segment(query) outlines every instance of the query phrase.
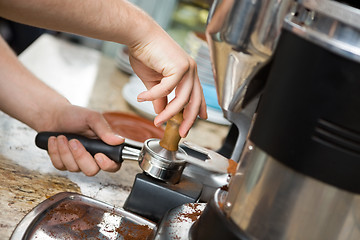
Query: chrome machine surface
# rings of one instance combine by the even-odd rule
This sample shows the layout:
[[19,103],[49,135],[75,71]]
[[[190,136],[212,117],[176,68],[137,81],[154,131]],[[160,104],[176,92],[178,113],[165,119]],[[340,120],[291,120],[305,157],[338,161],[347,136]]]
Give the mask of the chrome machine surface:
[[238,161],[250,127],[257,104],[257,95],[258,87],[252,87],[251,92],[248,92],[250,82],[254,76],[268,61],[276,45],[280,32],[284,16],[289,10],[291,0],[276,0],[262,1],[244,0],[240,1],[226,0],[215,0],[209,14],[206,32],[213,66],[213,72],[216,84],[218,100],[226,118],[236,125],[239,131],[238,139],[231,157],[234,161]]
[[[360,239],[360,195],[353,187],[337,185],[337,181],[341,182],[342,176],[334,175],[328,183],[320,172],[307,174],[303,172],[303,166],[291,164],[292,159],[279,160],[253,142],[248,141],[242,154],[237,174],[231,179],[228,196],[224,205],[224,210],[234,223],[252,239]],[[283,30],[318,47],[322,52],[326,51],[331,53],[334,58],[344,62],[348,61],[355,65],[360,63],[360,10],[348,5],[328,0],[305,0],[293,2],[290,13],[284,18]],[[357,129],[358,125],[341,126],[325,119],[333,114],[334,110],[329,110],[317,119],[319,125],[314,130],[311,141],[327,145],[335,144],[340,138],[344,145],[331,145],[332,148],[356,158],[359,141],[356,137],[358,133],[349,129]],[[341,68],[339,62],[339,76],[346,76],[349,86],[353,83],[351,79],[358,79],[357,72],[352,75],[344,72]],[[350,117],[349,112],[353,111],[349,100],[343,117],[334,118],[336,122]],[[354,135],[356,139],[352,140],[344,138],[341,131]],[[308,76],[316,81],[316,77],[322,76],[322,69],[318,75]],[[294,136],[289,132],[288,139],[295,138],[302,136]],[[331,129],[335,126],[340,132],[333,133]],[[348,143],[352,146],[346,150],[342,147]],[[327,64],[327,59],[321,59],[320,64]],[[352,97],[355,107],[359,99]],[[220,91],[220,96],[224,104],[225,100]],[[237,103],[241,103],[240,99],[233,98]],[[304,161],[302,165],[313,164]],[[294,162],[297,155],[293,152]],[[309,71],[306,69],[299,69],[299,71]],[[322,170],[327,171],[325,164]],[[319,160],[323,161],[326,157],[324,156]],[[314,107],[307,104],[306,108]],[[285,145],[282,151],[287,151]],[[281,145],[276,149],[282,149]],[[332,167],[336,168],[335,162]],[[282,157],[286,155],[277,154]],[[289,59],[295,56],[288,56]],[[319,175],[320,182],[316,175]],[[318,105],[314,101],[314,106]],[[313,154],[317,154],[314,149]]]
[[63,192],[53,196],[43,202],[37,206],[23,218],[11,236],[11,240],[16,240],[21,239],[25,240],[36,239],[50,240],[55,239],[100,239],[145,239],[151,235],[156,226],[153,222],[120,208],[115,208],[110,205],[76,193]]
[[224,207],[225,213],[246,233],[256,239],[359,239],[360,233],[360,195],[356,195],[324,183],[299,173],[285,166],[249,142],[246,146],[240,167],[230,183],[229,192]]

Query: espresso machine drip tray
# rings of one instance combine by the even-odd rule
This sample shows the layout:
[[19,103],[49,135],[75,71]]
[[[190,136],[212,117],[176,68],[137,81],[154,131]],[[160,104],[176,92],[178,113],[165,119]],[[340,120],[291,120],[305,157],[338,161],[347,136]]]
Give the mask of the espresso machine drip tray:
[[86,239],[94,239],[98,240],[109,239],[147,239],[152,237],[155,224],[152,222],[120,208],[115,208],[110,205],[76,193],[65,192],[56,195],[47,199],[36,207],[22,219],[11,236],[11,240],[16,240],[20,239],[27,240],[33,240],[38,239],[45,240]]

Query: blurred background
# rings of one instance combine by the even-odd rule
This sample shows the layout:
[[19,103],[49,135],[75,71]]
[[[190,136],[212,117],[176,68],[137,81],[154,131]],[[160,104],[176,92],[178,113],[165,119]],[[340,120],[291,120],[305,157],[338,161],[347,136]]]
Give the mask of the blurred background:
[[[208,10],[212,0],[128,0],[143,9],[150,15],[166,30],[174,36],[179,43],[184,44],[184,40],[188,31],[196,31],[203,32],[205,27]],[[4,38],[17,54],[19,54],[41,35],[45,33],[53,34],[70,41],[103,51],[110,56],[115,56],[117,45],[98,40],[66,33],[62,33],[50,31],[13,22],[6,19],[0,18],[0,35]]]
[[[208,108],[209,120],[216,123],[228,125],[228,122],[223,118],[221,110],[218,104],[214,80],[212,72],[209,52],[204,34],[209,10],[213,0],[128,0],[140,7],[156,20],[183,49],[191,55],[197,63],[199,76],[203,89]],[[128,51],[126,46],[117,43],[104,41],[67,33],[61,33],[33,27],[13,22],[0,18],[0,34],[8,43],[12,47],[16,54],[20,54],[33,42],[40,36],[45,33],[50,34],[62,39],[100,51],[105,55],[114,60],[118,69],[130,75],[130,82],[123,93],[126,100],[135,108],[140,108],[136,100],[135,96],[143,90],[141,82],[133,72],[128,59]],[[142,112],[149,115],[154,115],[152,105],[143,104],[141,107]]]

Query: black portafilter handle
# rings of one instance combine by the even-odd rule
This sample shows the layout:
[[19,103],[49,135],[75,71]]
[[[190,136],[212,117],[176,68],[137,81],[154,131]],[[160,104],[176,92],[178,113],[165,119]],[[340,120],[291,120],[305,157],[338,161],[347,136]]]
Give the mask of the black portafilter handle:
[[125,143],[118,145],[113,146],[106,143],[99,139],[91,139],[80,135],[68,133],[52,132],[40,132],[36,135],[35,142],[36,146],[44,150],[48,150],[48,139],[52,136],[56,137],[60,135],[64,135],[68,140],[75,139],[79,140],[88,152],[93,156],[97,153],[103,153],[112,160],[118,163],[123,163],[122,152],[124,148]]

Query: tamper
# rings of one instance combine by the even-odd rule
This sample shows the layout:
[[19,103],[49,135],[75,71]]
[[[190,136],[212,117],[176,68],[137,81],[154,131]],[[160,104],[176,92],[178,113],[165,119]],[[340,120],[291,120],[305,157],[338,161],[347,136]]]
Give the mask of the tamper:
[[186,152],[180,147],[178,145],[181,138],[179,134],[179,127],[183,119],[183,114],[184,113],[180,112],[173,117],[168,121],[165,129],[164,136],[161,140],[157,139],[149,139],[145,141],[140,153],[139,158],[139,164],[142,170],[149,175],[157,179],[174,184],[179,182],[182,173],[186,163],[186,161],[181,159],[176,159],[176,154],[179,153],[186,154]]

